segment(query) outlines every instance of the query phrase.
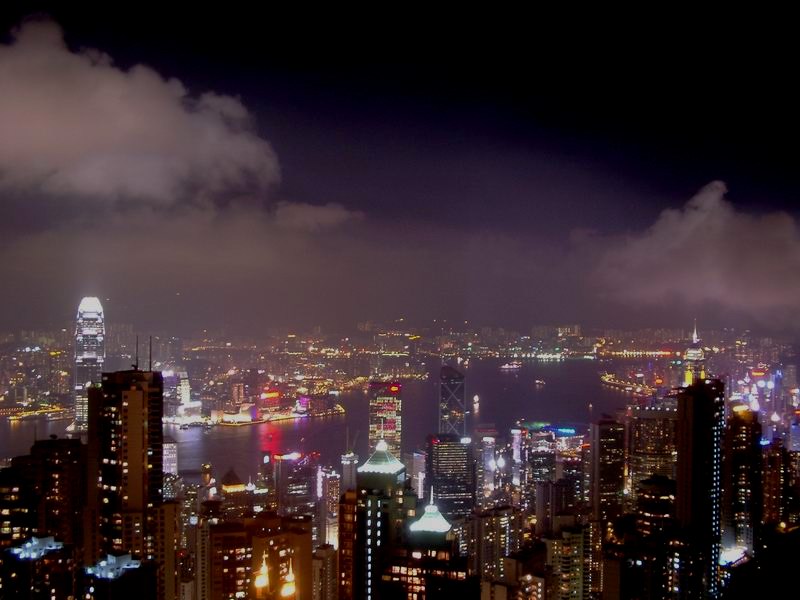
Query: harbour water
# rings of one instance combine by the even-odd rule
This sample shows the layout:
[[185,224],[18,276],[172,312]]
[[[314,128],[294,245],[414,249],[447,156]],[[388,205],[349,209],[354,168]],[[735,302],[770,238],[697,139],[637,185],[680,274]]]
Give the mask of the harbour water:
[[[558,362],[524,362],[518,371],[500,371],[501,360],[473,361],[465,372],[468,398],[471,406],[474,394],[480,397],[480,412],[469,415],[468,425],[470,430],[477,424],[493,424],[501,435],[507,435],[509,428],[519,419],[554,422],[585,427],[592,419],[623,406],[629,397],[625,393],[602,385],[598,374],[606,366],[590,360],[570,360]],[[176,426],[165,426],[165,434],[178,441],[179,469],[194,471],[203,463],[210,462],[219,476],[232,466],[243,479],[256,473],[261,451],[286,452],[297,450],[303,452],[319,451],[324,463],[337,464],[340,456],[345,450],[348,436],[358,455],[366,458],[368,403],[364,393],[351,390],[340,397],[347,414],[341,416],[305,419],[248,426],[180,429]],[[403,447],[406,452],[424,445],[426,435],[436,431],[438,412],[438,372],[424,381],[408,381],[403,383]],[[0,458],[26,454],[34,440],[52,435],[63,435],[69,421],[47,421],[42,419],[12,423],[0,418]],[[589,411],[590,402],[593,406],[593,416]]]

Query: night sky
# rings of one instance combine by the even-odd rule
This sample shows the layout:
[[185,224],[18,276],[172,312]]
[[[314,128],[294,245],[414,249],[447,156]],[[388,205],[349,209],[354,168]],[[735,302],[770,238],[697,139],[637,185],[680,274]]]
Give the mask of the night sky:
[[508,326],[577,321],[598,326],[684,325],[695,315],[710,326],[754,326],[773,331],[796,331],[800,289],[800,237],[797,226],[797,144],[796,37],[753,15],[608,15],[368,13],[287,14],[226,5],[204,12],[158,8],[78,10],[13,4],[0,8],[0,277],[4,292],[0,328],[44,326],[68,321],[82,295],[106,297],[109,319],[180,331],[221,326],[237,331],[315,325],[343,329],[362,319],[461,319]]

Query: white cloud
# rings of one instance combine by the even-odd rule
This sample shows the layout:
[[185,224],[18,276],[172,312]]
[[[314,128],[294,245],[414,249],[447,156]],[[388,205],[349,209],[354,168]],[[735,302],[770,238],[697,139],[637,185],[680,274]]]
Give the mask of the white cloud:
[[15,32],[11,44],[0,46],[0,187],[7,189],[96,198],[102,200],[140,199],[159,204],[170,204],[190,196],[262,191],[279,180],[278,161],[269,143],[256,134],[248,111],[238,99],[208,92],[194,97],[177,79],[165,79],[147,66],[137,65],[125,71],[114,66],[109,56],[95,50],[72,51],[65,45],[60,27],[51,21],[28,22]]
[[781,211],[754,216],[737,210],[725,197],[727,190],[723,182],[715,181],[706,186],[682,208],[665,210],[651,227],[642,233],[630,236],[607,251],[594,272],[595,281],[610,298],[632,305],[662,305],[677,301],[690,306],[713,305],[752,316],[764,321],[795,320],[800,297],[800,233],[796,219]]

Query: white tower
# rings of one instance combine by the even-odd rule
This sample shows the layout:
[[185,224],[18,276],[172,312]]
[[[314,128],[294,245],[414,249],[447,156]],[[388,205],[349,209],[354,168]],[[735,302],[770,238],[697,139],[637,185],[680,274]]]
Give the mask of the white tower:
[[88,395],[87,388],[90,383],[100,383],[105,356],[105,332],[103,306],[97,297],[85,297],[81,300],[78,310],[76,322],[75,360],[74,381],[75,416],[75,431],[85,431],[87,427],[88,413]]

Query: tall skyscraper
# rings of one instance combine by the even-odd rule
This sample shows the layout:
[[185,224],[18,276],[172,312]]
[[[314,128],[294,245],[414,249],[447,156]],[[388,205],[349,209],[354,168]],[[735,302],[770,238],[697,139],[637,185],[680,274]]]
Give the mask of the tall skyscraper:
[[174,598],[176,587],[175,550],[177,543],[177,504],[163,502],[163,378],[160,372],[131,370],[102,374],[102,384],[89,387],[88,454],[88,480],[87,507],[85,512],[84,555],[86,564],[94,564],[108,554],[130,554],[141,559],[155,562],[158,566],[159,597]]
[[724,548],[739,547],[752,554],[757,547],[763,512],[761,426],[756,412],[751,411],[747,404],[738,404],[733,407],[727,422],[724,449],[724,471],[723,488],[724,492],[722,513],[724,525],[723,544]]
[[629,463],[627,487],[630,499],[633,500],[634,492],[641,481],[647,479],[654,474],[676,479],[676,437],[677,407],[662,401],[657,405],[629,407],[628,424]]
[[342,472],[341,491],[354,490],[356,487],[356,476],[359,457],[351,450],[341,456]]
[[402,413],[401,384],[394,382],[369,382],[369,453],[374,452],[380,439],[385,440],[390,454],[396,457],[402,456],[401,451],[402,423]]
[[388,451],[388,444],[380,439],[375,450],[365,463],[358,468],[357,483],[357,493],[345,492],[340,511],[339,549],[340,553],[340,597],[344,600],[356,599],[375,600],[380,597],[379,590],[382,572],[393,550],[401,543],[406,521],[418,502],[416,497],[407,486],[405,465]]
[[471,440],[451,433],[428,436],[425,484],[426,488],[435,490],[438,505],[444,517],[450,521],[468,516],[474,507],[476,498],[475,469]]
[[619,516],[622,512],[625,465],[625,430],[624,425],[611,418],[605,418],[591,425],[591,455],[592,475],[591,479],[592,493],[592,508],[594,518],[606,523]]
[[676,515],[686,549],[681,557],[680,598],[718,598],[720,591],[718,572],[720,554],[721,516],[722,443],[724,428],[724,386],[720,380],[696,381],[680,393],[678,399],[678,467]]
[[439,410],[439,426],[438,433],[443,434],[453,434],[463,438],[466,434],[466,424],[465,419],[467,404],[465,382],[465,376],[455,369],[449,366],[443,366],[440,371]]
[[76,321],[74,387],[75,420],[74,427],[75,431],[86,431],[88,418],[88,394],[87,389],[90,383],[100,383],[105,356],[105,328],[103,307],[98,297],[84,297],[79,304]]
[[695,323],[692,339],[692,343],[684,353],[684,379],[683,383],[684,387],[691,385],[695,382],[704,380],[706,378],[705,355],[697,331],[696,321]]

